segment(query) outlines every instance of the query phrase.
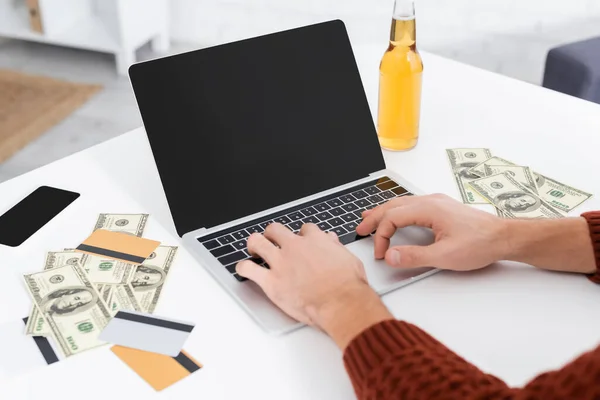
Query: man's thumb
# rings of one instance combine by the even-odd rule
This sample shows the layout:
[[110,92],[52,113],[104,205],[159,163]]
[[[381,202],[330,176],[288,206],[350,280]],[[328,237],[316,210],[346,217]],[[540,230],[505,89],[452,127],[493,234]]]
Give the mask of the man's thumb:
[[430,246],[398,246],[388,249],[385,255],[385,260],[388,265],[401,268],[412,268],[433,266],[432,262],[434,249]]

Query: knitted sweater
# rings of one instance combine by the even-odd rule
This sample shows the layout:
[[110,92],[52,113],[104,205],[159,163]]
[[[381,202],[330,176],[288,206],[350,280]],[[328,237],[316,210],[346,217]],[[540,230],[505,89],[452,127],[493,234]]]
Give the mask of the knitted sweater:
[[[511,388],[505,382],[480,370],[454,353],[441,343],[416,326],[402,321],[388,320],[370,327],[354,338],[345,351],[344,358],[346,369],[352,381],[358,399],[499,399],[540,399],[549,400],[557,399],[600,400],[600,347],[586,353],[559,370],[545,373],[535,378],[522,388]],[[589,279],[600,284],[600,212],[584,213],[588,225],[599,271]]]

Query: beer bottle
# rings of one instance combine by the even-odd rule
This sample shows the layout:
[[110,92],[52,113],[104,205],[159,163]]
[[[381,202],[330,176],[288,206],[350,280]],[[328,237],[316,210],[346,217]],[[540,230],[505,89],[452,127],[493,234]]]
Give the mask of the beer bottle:
[[391,29],[389,46],[382,59],[380,66],[379,100],[378,119],[378,135],[381,146],[386,149],[398,151],[411,149],[417,144],[419,132],[420,106],[421,98],[423,64],[416,47],[416,22],[413,0],[395,0]]

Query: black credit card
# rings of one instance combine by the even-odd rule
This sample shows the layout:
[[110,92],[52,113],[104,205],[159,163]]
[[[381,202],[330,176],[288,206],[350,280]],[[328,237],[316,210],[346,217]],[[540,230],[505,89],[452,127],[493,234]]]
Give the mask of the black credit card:
[[41,186],[26,197],[0,217],[0,244],[15,247],[20,245],[51,220],[81,195],[77,193],[46,186]]

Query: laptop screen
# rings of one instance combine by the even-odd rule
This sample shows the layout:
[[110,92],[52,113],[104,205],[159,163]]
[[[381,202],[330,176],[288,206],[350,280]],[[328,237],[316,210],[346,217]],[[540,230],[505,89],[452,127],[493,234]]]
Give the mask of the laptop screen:
[[340,20],[324,23],[137,64],[130,68],[130,76],[145,127],[177,231],[181,235],[196,229],[212,227],[362,178],[385,167],[372,118],[345,27]]

